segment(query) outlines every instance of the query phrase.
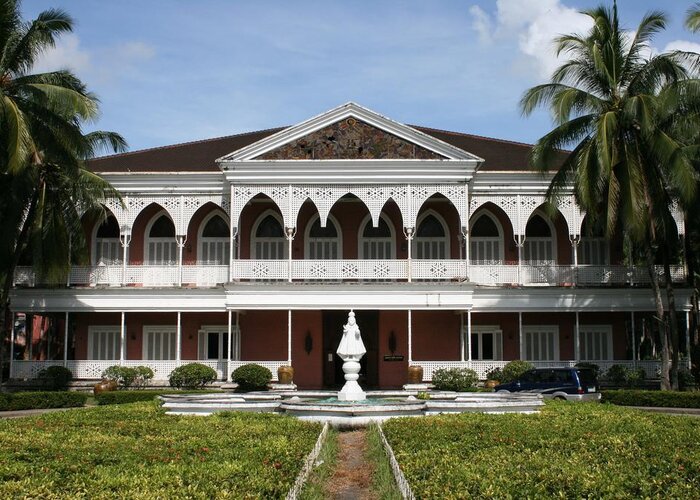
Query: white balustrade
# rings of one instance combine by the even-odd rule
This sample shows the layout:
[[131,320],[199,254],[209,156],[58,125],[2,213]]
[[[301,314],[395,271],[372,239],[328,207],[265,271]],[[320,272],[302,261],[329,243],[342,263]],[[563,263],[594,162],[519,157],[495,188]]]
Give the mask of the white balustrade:
[[[477,284],[494,285],[511,285],[515,284],[565,286],[636,285],[649,286],[650,280],[646,267],[583,265],[577,267],[543,264],[526,265],[506,264],[467,264],[462,260],[415,260],[411,261],[412,278],[417,280],[448,281],[467,280]],[[340,260],[292,260],[292,280],[299,281],[381,280],[406,280],[408,276],[408,260],[354,260],[344,259]],[[285,260],[235,260],[232,269],[234,278],[238,280],[269,281],[286,281],[289,275],[289,262]],[[174,265],[127,265],[125,284],[149,286],[176,286],[179,281],[179,267]],[[70,284],[89,286],[101,285],[120,286],[123,281],[123,267],[119,265],[103,265],[99,266],[75,266],[71,269]],[[229,281],[229,267],[224,265],[183,265],[182,270],[182,283],[200,286],[213,286]],[[14,285],[31,287],[36,285],[35,274],[31,267],[16,267]],[[673,282],[683,282],[685,278],[684,266],[675,265],[670,267]],[[663,266],[656,266],[656,272],[663,283],[664,272]]]
[[[481,380],[485,379],[488,372],[496,368],[502,368],[510,361],[480,360],[475,360],[471,361],[413,361],[412,364],[423,367],[423,381],[431,381],[435,371],[439,369],[465,368],[472,369],[476,372]],[[636,361],[628,360],[596,360],[584,362],[596,364],[599,368],[601,373],[605,373],[612,365],[622,365],[629,369],[640,368],[644,370],[647,378],[653,379],[658,378],[661,365],[661,361],[651,360]],[[572,367],[578,362],[573,360],[564,360],[562,361],[531,361],[529,362],[537,368],[545,368]]]

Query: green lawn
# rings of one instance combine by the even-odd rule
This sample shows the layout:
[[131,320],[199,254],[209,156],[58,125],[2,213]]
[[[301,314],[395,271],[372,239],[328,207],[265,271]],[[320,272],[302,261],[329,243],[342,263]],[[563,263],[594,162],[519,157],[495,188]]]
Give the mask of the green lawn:
[[659,415],[606,405],[558,403],[553,402],[538,415],[492,415],[468,414],[393,420],[384,425],[385,433],[416,496],[420,498],[531,498],[554,497],[577,498],[700,498],[700,418]]
[[148,402],[53,413],[35,417],[0,421],[0,498],[32,497],[41,498],[102,498],[106,497],[157,498],[187,497],[192,498],[228,497],[233,498],[283,498],[296,478],[305,457],[312,449],[320,431],[321,426],[271,414],[227,413],[206,418],[193,416],[183,417],[165,415],[155,403]]

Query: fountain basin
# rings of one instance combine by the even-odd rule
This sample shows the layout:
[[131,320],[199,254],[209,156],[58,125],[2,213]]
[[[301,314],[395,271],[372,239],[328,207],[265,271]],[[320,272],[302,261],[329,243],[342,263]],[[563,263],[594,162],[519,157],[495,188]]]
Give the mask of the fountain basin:
[[291,400],[282,401],[279,406],[280,411],[303,420],[328,422],[335,427],[360,427],[365,426],[372,422],[380,422],[394,417],[423,416],[426,407],[425,401],[413,400],[368,399],[361,401],[345,401],[329,398],[315,401]]

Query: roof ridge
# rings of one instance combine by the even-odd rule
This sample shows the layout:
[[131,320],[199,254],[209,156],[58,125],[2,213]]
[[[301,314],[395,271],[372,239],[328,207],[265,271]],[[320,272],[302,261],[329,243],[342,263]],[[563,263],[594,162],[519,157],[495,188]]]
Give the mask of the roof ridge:
[[147,152],[163,150],[215,141],[237,137],[267,132],[276,132],[287,128],[290,126],[284,126],[280,127],[274,127],[247,132],[196,140],[147,148],[101,156],[89,159],[92,161],[132,155]]
[[471,134],[462,132],[459,132],[418,125],[408,125],[408,126],[420,129],[427,130],[449,134],[486,140],[502,143],[523,146],[530,147],[534,147],[534,144],[510,140],[497,138],[475,134]]

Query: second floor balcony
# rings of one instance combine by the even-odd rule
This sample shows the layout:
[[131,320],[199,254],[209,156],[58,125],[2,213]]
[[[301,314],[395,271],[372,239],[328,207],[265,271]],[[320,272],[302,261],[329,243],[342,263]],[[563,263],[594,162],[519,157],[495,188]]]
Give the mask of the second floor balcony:
[[[648,286],[651,280],[647,268],[618,265],[560,265],[544,263],[536,264],[468,264],[463,260],[353,260],[345,259],[323,260],[234,260],[232,265],[117,265],[73,266],[66,284],[72,286],[186,286],[209,287],[236,281],[309,282],[350,282],[467,281],[480,285],[507,286]],[[31,267],[19,267],[15,274],[15,286],[40,286]],[[676,283],[685,282],[685,267],[676,265],[671,267],[671,280]],[[664,277],[663,266],[656,266],[656,272],[663,283]]]

